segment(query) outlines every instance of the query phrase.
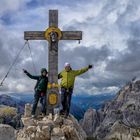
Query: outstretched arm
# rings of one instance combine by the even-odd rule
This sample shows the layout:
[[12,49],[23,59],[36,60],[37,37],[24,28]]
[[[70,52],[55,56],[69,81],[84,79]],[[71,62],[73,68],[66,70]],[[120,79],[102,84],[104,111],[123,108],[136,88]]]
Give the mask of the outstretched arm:
[[39,80],[39,76],[36,76],[32,75],[28,72],[26,72],[28,71],[23,69],[23,71],[28,77],[32,79]]
[[93,67],[91,66],[93,65],[89,65],[88,67],[83,68],[79,70],[74,70],[75,76],[81,75],[82,74],[86,72]]
[[61,73],[58,74],[58,79],[61,79],[62,77]]

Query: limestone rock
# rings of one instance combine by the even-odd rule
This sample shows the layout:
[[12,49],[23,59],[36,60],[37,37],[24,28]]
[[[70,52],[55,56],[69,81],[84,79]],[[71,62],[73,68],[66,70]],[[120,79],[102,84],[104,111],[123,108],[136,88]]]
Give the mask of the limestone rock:
[[140,140],[140,113],[140,81],[132,81],[128,83],[119,91],[114,99],[105,103],[103,107],[99,110],[95,111],[96,110],[89,110],[85,113],[84,118],[80,123],[83,128],[89,137],[90,136],[94,136],[98,140]]
[[51,140],[66,140],[64,133],[61,128],[57,127],[53,129],[51,135]]
[[55,125],[61,126],[63,123],[63,118],[57,114],[54,116],[54,121]]
[[71,120],[73,123],[73,125],[78,134],[80,138],[80,140],[84,140],[87,136],[85,132],[80,125],[76,119],[71,115],[69,119],[67,120]]
[[63,129],[64,132],[67,137],[68,140],[81,140],[83,139],[79,137],[81,136],[79,136],[77,131],[75,130],[77,129],[72,126],[64,126]]
[[67,118],[67,119],[62,117],[57,114],[52,117],[48,116],[47,116],[41,119],[40,118],[32,119],[30,117],[26,118],[22,118],[25,127],[23,128],[25,129],[20,130],[18,134],[17,135],[17,140],[86,140],[87,137],[85,132],[84,132],[82,128],[79,124],[78,122],[72,115]]
[[[27,117],[31,117],[32,105],[28,103],[26,104],[25,105],[24,117],[26,118]],[[36,111],[36,116],[39,116],[41,113],[41,105],[39,101]]]
[[52,135],[51,140],[67,140],[65,137],[53,136]]
[[83,128],[87,134],[89,136],[93,136],[93,134],[96,128],[99,124],[99,119],[97,113],[98,112],[94,109],[88,109],[85,114],[84,117],[84,118],[81,124]]
[[0,124],[0,140],[16,140],[15,129],[8,125]]
[[104,139],[105,140],[110,140],[114,139],[123,140],[140,140],[140,129],[137,129],[131,128],[125,125],[120,122],[117,121],[111,128],[110,132],[108,133]]
[[30,133],[38,131],[36,129],[36,126],[28,126],[26,129],[26,131]]
[[43,134],[45,134],[45,136],[48,140],[50,138],[51,134],[51,130],[49,126],[43,126],[42,129]]
[[36,126],[37,124],[36,125],[36,120],[29,117],[24,118],[26,117],[22,118],[21,117],[22,123],[23,121],[24,126]]
[[26,105],[25,103],[25,109],[24,116],[27,117],[31,117],[31,104],[27,103]]

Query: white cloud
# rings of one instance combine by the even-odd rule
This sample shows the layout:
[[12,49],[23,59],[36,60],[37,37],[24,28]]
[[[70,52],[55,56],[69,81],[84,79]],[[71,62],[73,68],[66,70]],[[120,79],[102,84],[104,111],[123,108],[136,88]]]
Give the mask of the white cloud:
[[23,8],[26,4],[28,2],[32,0],[1,0],[0,3],[0,15],[10,12],[13,12],[14,10],[14,12],[18,10],[20,10],[20,8]]
[[[137,27],[139,24],[140,16],[139,14],[140,10],[139,6],[140,2],[137,0],[129,1],[131,0],[115,0],[117,1],[108,0],[75,1],[71,0],[71,2],[63,1],[59,0],[60,5],[56,0],[56,3],[50,1],[42,2],[38,0],[36,1],[39,5],[28,7],[27,8],[27,4],[32,0],[0,0],[0,17],[4,16],[6,19],[0,18],[0,28],[1,32],[0,39],[1,47],[0,45],[1,54],[0,52],[1,57],[5,56],[5,66],[3,63],[0,72],[0,77],[1,79],[6,72],[17,53],[24,42],[23,37],[23,32],[26,30],[45,30],[48,25],[48,9],[59,9],[59,27],[64,30],[83,30],[83,39],[79,45],[77,41],[64,41],[59,43],[60,51],[59,58],[62,60],[59,64],[61,70],[63,67],[63,63],[67,60],[73,62],[74,68],[78,68],[88,64],[89,63],[95,63],[95,67],[94,71],[90,71],[82,77],[76,79],[75,92],[81,94],[79,93],[98,94],[104,92],[111,93],[117,91],[119,87],[124,81],[130,78],[127,76],[122,77],[120,73],[115,75],[113,70],[109,72],[106,68],[111,60],[115,60],[117,61],[119,57],[122,58],[122,55],[126,53],[128,46],[127,42],[130,37],[134,38],[132,31],[135,26],[135,22],[137,22]],[[26,68],[32,73],[34,73],[31,58],[28,51],[28,48],[25,48],[20,57],[13,71],[12,70],[10,74],[6,81],[7,88],[3,87],[3,90],[18,91],[32,91],[35,81],[30,80],[22,74],[22,68]],[[37,72],[39,73],[41,67],[47,66],[47,42],[43,41],[31,41],[31,48],[33,53],[33,57],[37,68]],[[91,51],[96,51],[98,57],[94,52],[90,54],[90,50],[85,51],[75,48],[79,48],[83,46],[86,48],[91,48]],[[63,54],[61,53],[72,52],[71,50],[74,50],[73,53],[69,55]],[[104,44],[108,49],[103,49]],[[93,56],[92,58],[91,54],[95,55],[97,59]],[[72,58],[76,61],[68,60]],[[106,55],[102,58],[103,53]],[[82,56],[78,53],[83,53]],[[14,70],[17,69],[16,72]]]

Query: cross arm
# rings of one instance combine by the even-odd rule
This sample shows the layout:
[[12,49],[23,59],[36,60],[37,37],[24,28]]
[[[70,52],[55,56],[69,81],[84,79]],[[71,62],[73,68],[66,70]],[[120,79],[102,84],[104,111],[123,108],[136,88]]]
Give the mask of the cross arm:
[[24,39],[27,40],[45,40],[45,31],[25,31],[24,34]]
[[[46,40],[45,37],[45,31],[25,31],[24,34],[24,39],[27,40]],[[62,31],[62,35],[61,40],[82,40],[82,31]]]
[[82,40],[82,31],[62,31],[62,36],[61,40]]

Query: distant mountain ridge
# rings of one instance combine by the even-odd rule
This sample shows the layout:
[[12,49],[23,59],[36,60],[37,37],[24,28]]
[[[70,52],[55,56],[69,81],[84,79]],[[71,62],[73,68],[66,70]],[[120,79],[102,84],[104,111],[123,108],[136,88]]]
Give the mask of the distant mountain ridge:
[[24,106],[26,102],[21,100],[16,99],[8,95],[4,94],[0,95],[0,105],[3,105],[17,108],[19,112],[23,113],[24,111]]
[[[103,94],[99,95],[87,96],[83,96],[77,95],[79,96],[73,96],[72,99],[72,103],[70,112],[79,120],[83,118],[85,111],[89,108],[94,108],[98,109],[101,108],[101,107],[104,103],[105,102],[112,99],[115,95],[113,94]],[[8,105],[11,106],[16,107],[16,105],[21,106],[22,110],[22,113],[24,108],[25,103],[32,103],[33,99],[33,93],[7,93],[9,94],[4,94],[0,95],[0,104],[4,105]]]

